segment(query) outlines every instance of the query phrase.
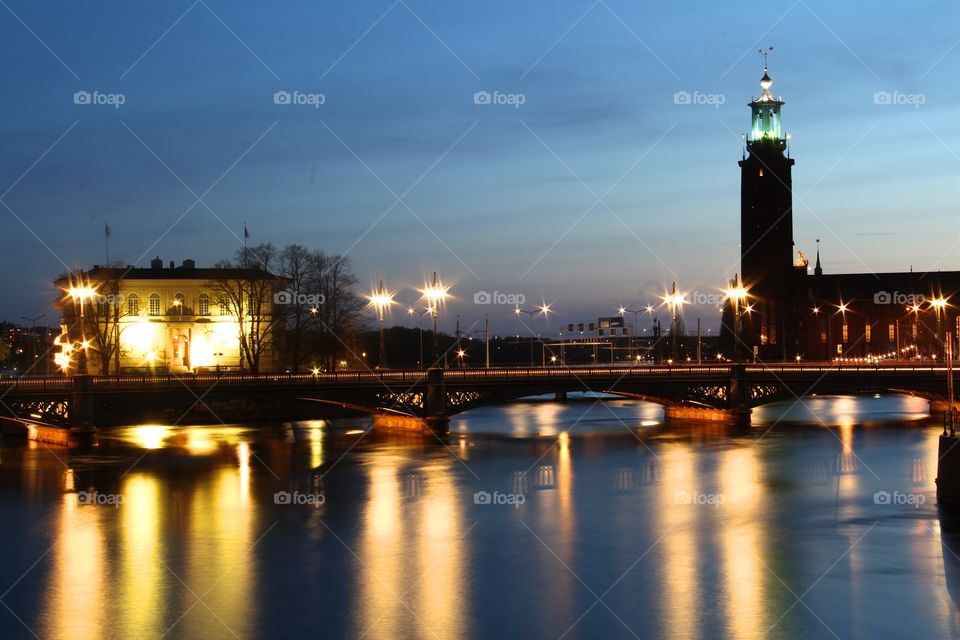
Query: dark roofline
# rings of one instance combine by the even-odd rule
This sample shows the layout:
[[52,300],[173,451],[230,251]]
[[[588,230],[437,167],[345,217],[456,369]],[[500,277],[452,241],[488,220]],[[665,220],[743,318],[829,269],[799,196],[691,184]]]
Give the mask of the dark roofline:
[[[82,273],[84,277],[92,281],[111,280],[131,281],[136,280],[192,280],[213,281],[223,279],[246,279],[288,281],[284,277],[256,268],[187,268],[181,267],[156,269],[152,268],[130,267],[104,267],[96,266]],[[54,283],[64,283],[69,277],[59,278]]]

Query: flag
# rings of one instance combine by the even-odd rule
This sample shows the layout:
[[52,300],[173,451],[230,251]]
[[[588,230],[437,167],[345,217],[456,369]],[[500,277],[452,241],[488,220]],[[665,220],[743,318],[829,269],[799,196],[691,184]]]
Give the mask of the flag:
[[105,237],[109,238],[111,235],[111,231],[109,226],[107,222],[105,222]]
[[250,236],[246,224],[244,224],[244,239],[248,239]]

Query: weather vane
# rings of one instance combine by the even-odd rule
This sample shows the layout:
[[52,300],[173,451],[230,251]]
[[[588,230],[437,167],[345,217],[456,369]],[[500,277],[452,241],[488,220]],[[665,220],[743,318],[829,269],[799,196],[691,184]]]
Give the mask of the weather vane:
[[773,51],[775,47],[771,46],[766,49],[759,49],[758,51],[764,58],[764,63],[765,69],[767,66],[767,60],[769,53]]

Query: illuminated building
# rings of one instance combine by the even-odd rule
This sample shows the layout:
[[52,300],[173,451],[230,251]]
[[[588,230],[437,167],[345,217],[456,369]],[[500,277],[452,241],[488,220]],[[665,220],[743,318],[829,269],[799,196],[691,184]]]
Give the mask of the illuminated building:
[[276,294],[286,286],[284,279],[259,269],[197,268],[191,259],[166,268],[158,257],[149,268],[95,266],[90,270],[74,274],[55,283],[62,292],[55,305],[63,316],[64,334],[57,340],[62,347],[56,361],[66,372],[77,372],[80,353],[87,344],[90,373],[103,372],[101,357],[109,360],[111,372],[186,372],[249,369],[240,349],[241,327],[249,343],[255,335],[262,346],[259,367],[261,371],[273,370],[277,357],[273,341],[274,318],[279,318]]

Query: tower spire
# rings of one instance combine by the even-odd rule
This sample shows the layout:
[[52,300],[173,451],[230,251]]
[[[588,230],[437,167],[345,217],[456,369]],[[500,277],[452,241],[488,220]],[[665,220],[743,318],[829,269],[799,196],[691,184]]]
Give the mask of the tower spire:
[[814,275],[817,276],[821,276],[823,272],[821,265],[820,258],[820,253],[819,249],[820,239],[816,239],[817,247],[816,266],[815,264]]
[[752,110],[752,124],[751,131],[748,137],[748,145],[772,143],[782,151],[786,149],[786,136],[781,129],[780,109],[783,104],[782,100],[774,96],[770,90],[773,83],[768,71],[768,56],[773,50],[773,46],[758,51],[764,58],[764,64],[763,75],[760,81],[761,92],[757,98],[751,101],[750,106]]

